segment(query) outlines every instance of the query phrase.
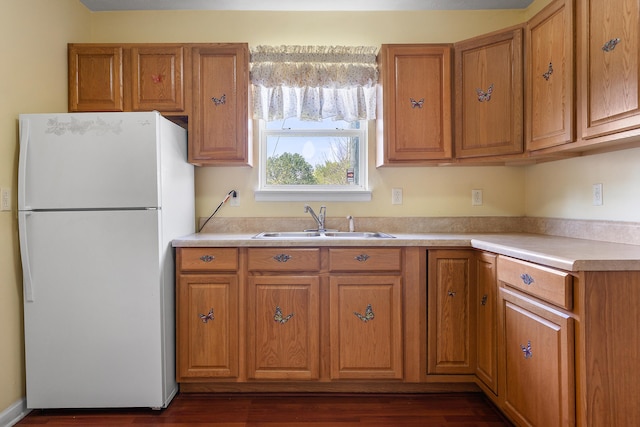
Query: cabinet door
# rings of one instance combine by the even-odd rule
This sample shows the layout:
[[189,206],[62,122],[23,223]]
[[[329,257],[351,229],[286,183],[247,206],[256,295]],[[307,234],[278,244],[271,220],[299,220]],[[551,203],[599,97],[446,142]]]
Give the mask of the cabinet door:
[[238,280],[236,275],[179,275],[177,296],[177,378],[179,382],[197,378],[219,378],[238,377]]
[[429,250],[428,263],[428,374],[474,374],[476,369],[475,364],[476,351],[475,346],[476,338],[472,328],[475,323],[475,304],[471,304],[472,290],[475,284],[471,279],[473,252],[461,250]]
[[248,44],[221,44],[208,47],[194,47],[192,51],[193,73],[193,133],[189,140],[189,161],[193,163],[208,164],[250,164],[250,149],[251,145],[249,127],[248,91],[249,83],[249,59]]
[[496,255],[488,253],[478,253],[475,260],[477,284],[477,290],[474,303],[477,308],[476,334],[477,340],[477,356],[476,375],[496,396],[498,392],[497,329],[497,289],[496,266]]
[[319,278],[315,276],[250,276],[248,284],[248,376],[253,379],[314,380],[319,378]]
[[402,379],[403,374],[402,306],[401,276],[370,276],[336,275],[330,277],[330,309],[331,379]]
[[452,155],[451,92],[451,47],[447,45],[383,45],[379,54],[383,96],[379,103],[383,107],[379,114],[379,126],[383,131],[378,137],[378,166],[389,164],[418,163],[429,160],[451,159]]
[[500,287],[500,306],[502,345],[504,364],[504,371],[501,378],[505,412],[520,426],[537,426],[562,427],[575,425],[575,406],[573,320],[569,316],[514,292]]
[[522,27],[505,31],[460,42],[455,45],[455,105],[455,157],[460,158],[502,155],[521,153],[523,149],[523,80]]
[[575,141],[575,126],[574,113],[575,109],[574,90],[574,19],[573,0],[556,0],[533,18],[526,26],[526,101],[527,105],[525,125],[527,146],[528,150],[536,150],[564,144]]
[[118,46],[82,45],[69,44],[68,48],[69,86],[69,112],[97,111],[124,111],[123,84],[123,48]]
[[131,67],[132,77],[132,111],[144,111],[157,110],[162,112],[177,111],[184,111],[184,87],[183,83],[184,47],[176,45],[146,46],[142,45],[131,47],[132,63]]
[[581,69],[579,76],[580,113],[583,138],[587,139],[640,127],[640,69],[639,65],[640,47],[640,3],[636,0],[616,0],[604,1],[584,0],[577,2],[578,25],[579,29],[578,62]]

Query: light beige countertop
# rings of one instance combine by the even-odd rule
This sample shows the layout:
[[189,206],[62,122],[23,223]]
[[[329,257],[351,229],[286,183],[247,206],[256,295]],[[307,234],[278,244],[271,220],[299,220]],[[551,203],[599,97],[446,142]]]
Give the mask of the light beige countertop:
[[476,248],[568,271],[595,271],[640,270],[640,245],[624,244],[537,234],[511,233],[467,233],[463,234],[445,233],[393,233],[394,238],[389,239],[379,238],[356,238],[352,239],[323,237],[297,238],[271,238],[255,239],[253,234],[196,233],[173,240],[172,245],[176,247],[343,247],[357,246],[380,247],[417,246],[432,248]]

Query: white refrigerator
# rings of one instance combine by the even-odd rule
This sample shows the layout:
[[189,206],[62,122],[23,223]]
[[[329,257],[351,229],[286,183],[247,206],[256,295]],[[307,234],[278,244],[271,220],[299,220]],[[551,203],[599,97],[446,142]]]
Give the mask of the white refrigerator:
[[194,232],[194,167],[187,163],[186,131],[155,112],[133,113],[20,114],[20,145],[18,175],[18,223],[23,276],[27,408],[166,407],[178,390],[175,378],[175,283],[174,257],[170,242],[173,238]]

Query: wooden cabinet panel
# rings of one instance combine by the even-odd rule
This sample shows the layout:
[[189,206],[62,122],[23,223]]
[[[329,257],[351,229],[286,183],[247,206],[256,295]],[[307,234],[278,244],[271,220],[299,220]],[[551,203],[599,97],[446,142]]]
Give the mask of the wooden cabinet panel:
[[567,315],[501,287],[500,292],[500,311],[503,338],[502,347],[504,362],[504,371],[501,377],[505,411],[519,426],[553,426],[562,427],[575,425],[575,397],[573,329],[573,319]]
[[577,15],[579,20],[578,51],[578,62],[582,68],[579,77],[580,115],[582,138],[589,139],[640,127],[640,68],[639,64],[640,50],[640,4],[635,0],[615,0],[605,1],[584,0],[577,2]]
[[574,39],[574,0],[556,0],[529,21],[526,27],[526,94],[525,98],[527,106],[525,123],[527,148],[532,151],[573,142],[575,138]]
[[523,149],[523,55],[522,26],[489,35],[479,37],[461,42],[455,44],[455,158],[492,156],[521,153]]
[[184,71],[184,47],[179,45],[145,46],[141,45],[131,47],[132,64],[131,68],[132,76],[132,111],[147,111],[151,110],[166,111],[184,111],[185,107],[183,75]]
[[208,247],[198,248],[178,248],[177,253],[177,264],[181,271],[234,271],[238,269],[238,248],[206,248]]
[[428,257],[428,374],[473,374],[476,370],[476,337],[471,326],[475,324],[475,304],[471,304],[471,299],[475,294],[475,282],[472,278],[472,263],[473,255],[472,251],[458,250],[431,250]]
[[249,122],[248,90],[249,86],[249,52],[247,44],[220,44],[213,46],[194,47],[192,51],[193,73],[193,135],[190,139],[189,161],[194,163],[209,164],[250,164],[250,150],[251,144]]
[[330,277],[330,320],[331,342],[331,379],[402,379],[403,354],[402,327],[401,276],[342,276],[336,275]]
[[236,377],[238,373],[238,280],[236,275],[178,275],[177,302],[177,378],[179,382],[193,378],[223,378]]
[[270,272],[279,271],[284,272],[307,271],[318,271],[320,267],[320,250],[317,248],[291,248],[283,247],[281,248],[252,248],[248,250],[248,270],[253,272],[266,271]]
[[320,354],[319,343],[319,278],[311,276],[250,276],[248,283],[249,289],[247,293],[248,303],[248,377],[255,379],[282,379],[313,380],[318,379]]
[[68,48],[69,84],[69,111],[75,112],[102,111],[124,111],[123,80],[123,48],[119,46],[81,45],[70,44]]
[[333,272],[350,271],[365,271],[369,272],[376,271],[395,271],[399,272],[401,269],[401,250],[398,248],[361,248],[353,249],[333,248],[329,250],[329,270]]
[[497,346],[497,296],[496,255],[488,253],[478,253],[475,260],[477,287],[476,297],[474,303],[477,307],[476,335],[477,339],[477,356],[476,375],[494,395],[498,395],[498,369]]
[[567,309],[571,309],[573,305],[573,286],[572,276],[566,272],[511,258],[500,256],[498,261],[499,267],[498,280],[504,282],[509,286],[520,290],[533,296]]
[[451,59],[451,45],[383,45],[378,56],[380,65],[382,88],[382,96],[378,101],[380,106],[378,124],[378,166],[389,164],[416,164],[430,160],[452,159],[452,131],[451,116],[452,112]]

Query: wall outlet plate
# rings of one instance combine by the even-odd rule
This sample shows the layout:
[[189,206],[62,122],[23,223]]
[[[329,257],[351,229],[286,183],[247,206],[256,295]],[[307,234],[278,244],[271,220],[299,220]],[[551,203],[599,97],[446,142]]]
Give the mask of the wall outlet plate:
[[603,187],[602,183],[595,183],[597,184],[593,184],[592,191],[592,202],[593,206],[602,206],[603,204]]
[[481,189],[473,189],[472,192],[472,206],[482,206],[483,204],[483,190]]
[[11,190],[8,188],[1,188],[0,191],[0,211],[11,211]]
[[395,205],[401,205],[403,202],[403,192],[402,188],[392,188],[392,204]]

